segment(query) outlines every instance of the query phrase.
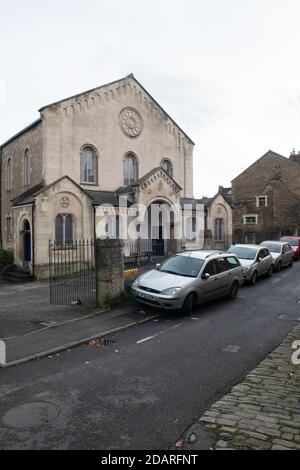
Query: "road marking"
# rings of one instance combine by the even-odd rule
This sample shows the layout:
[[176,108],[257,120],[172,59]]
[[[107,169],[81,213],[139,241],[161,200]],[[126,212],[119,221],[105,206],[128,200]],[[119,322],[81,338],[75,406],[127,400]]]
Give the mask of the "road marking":
[[229,345],[222,349],[223,352],[236,353],[242,348],[239,346],[231,345]]
[[6,363],[6,346],[4,341],[0,341],[0,363],[1,365],[5,365]]
[[181,323],[176,325],[161,331],[162,332],[157,333],[153,335],[142,339],[136,342],[136,344],[141,344],[145,342],[155,338],[167,332],[176,328],[177,328],[183,324],[184,323]]

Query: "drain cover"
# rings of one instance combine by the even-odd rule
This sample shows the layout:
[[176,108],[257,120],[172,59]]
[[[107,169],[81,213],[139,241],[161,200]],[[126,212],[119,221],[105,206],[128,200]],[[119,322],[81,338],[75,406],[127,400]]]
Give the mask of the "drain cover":
[[26,428],[44,425],[51,421],[57,417],[59,413],[59,409],[56,405],[46,402],[30,402],[21,405],[17,407],[12,408],[3,414],[1,419],[4,425],[11,427]]

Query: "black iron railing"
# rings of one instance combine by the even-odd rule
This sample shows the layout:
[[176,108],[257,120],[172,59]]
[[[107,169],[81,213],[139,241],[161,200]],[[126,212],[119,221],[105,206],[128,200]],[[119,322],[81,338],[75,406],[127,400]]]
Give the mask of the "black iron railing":
[[50,294],[50,304],[71,305],[85,304],[96,305],[97,301],[97,293],[95,259],[95,241],[80,240],[63,245],[59,244],[54,241],[49,241],[49,272]]

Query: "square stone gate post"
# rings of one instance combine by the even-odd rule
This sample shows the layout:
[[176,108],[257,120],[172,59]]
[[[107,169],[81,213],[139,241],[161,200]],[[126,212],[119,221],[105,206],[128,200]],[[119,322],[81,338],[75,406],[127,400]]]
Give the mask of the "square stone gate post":
[[96,283],[97,281],[97,299],[99,307],[106,307],[119,300],[124,293],[123,260],[123,242],[124,241],[106,238],[108,239],[97,239],[95,243]]

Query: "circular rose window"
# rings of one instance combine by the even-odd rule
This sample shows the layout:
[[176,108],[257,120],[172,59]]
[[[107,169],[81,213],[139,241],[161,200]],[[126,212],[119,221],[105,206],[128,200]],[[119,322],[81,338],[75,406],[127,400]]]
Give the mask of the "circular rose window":
[[139,136],[143,128],[143,123],[142,119],[140,115],[135,109],[131,108],[126,108],[121,111],[119,120],[121,129],[125,135],[132,138],[135,137]]

